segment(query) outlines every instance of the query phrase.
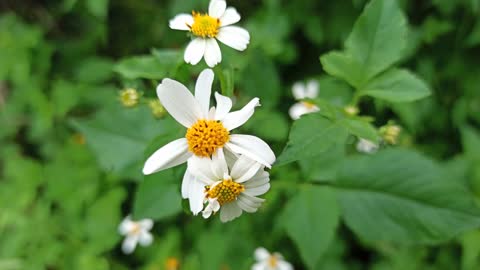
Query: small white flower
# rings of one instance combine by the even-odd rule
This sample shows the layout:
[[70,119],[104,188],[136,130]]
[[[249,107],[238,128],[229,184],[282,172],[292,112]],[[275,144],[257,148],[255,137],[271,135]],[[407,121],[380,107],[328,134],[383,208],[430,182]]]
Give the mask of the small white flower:
[[149,174],[184,163],[193,156],[207,158],[218,152],[223,152],[223,148],[235,154],[241,154],[251,158],[270,168],[275,160],[275,155],[268,145],[262,140],[257,137],[249,135],[230,134],[230,131],[242,125],[253,115],[255,107],[260,105],[258,98],[254,98],[240,110],[231,112],[232,100],[225,96],[215,93],[217,106],[210,108],[210,97],[214,74],[211,69],[205,69],[199,76],[195,86],[195,96],[193,96],[187,88],[179,82],[169,79],[165,79],[157,86],[157,94],[162,104],[175,120],[187,128],[185,137],[170,142],[152,154],[145,163],[143,170],[143,174]]
[[131,253],[136,249],[137,243],[143,246],[147,246],[151,244],[153,240],[153,235],[149,232],[153,226],[153,221],[150,219],[145,219],[138,221],[132,221],[129,215],[121,223],[118,229],[120,234],[126,236],[122,244],[122,250],[126,255]]
[[360,137],[356,145],[356,148],[358,152],[366,153],[370,154],[374,153],[378,150],[379,146],[379,145],[374,143],[374,142],[361,138]]
[[223,156],[221,151],[210,159],[204,159],[195,157],[189,160],[188,168],[182,183],[182,196],[189,199],[192,212],[196,215],[203,209],[204,203],[207,203],[202,214],[204,218],[208,218],[214,213],[220,210],[220,221],[225,222],[230,221],[240,216],[243,211],[251,213],[256,212],[265,200],[257,197],[267,192],[270,188],[268,172],[264,171],[264,166],[257,162],[242,155],[235,161],[231,161]]
[[292,106],[289,111],[289,114],[294,121],[300,118],[300,116],[309,113],[316,112],[320,110],[316,105],[310,102],[306,101],[300,101],[307,98],[313,99],[317,97],[319,90],[319,86],[318,82],[314,80],[310,80],[306,84],[299,82],[295,83],[292,88],[292,92],[295,99],[299,101]]
[[293,266],[288,262],[284,260],[283,256],[279,253],[270,254],[264,247],[260,247],[256,249],[254,254],[257,261],[252,267],[251,270],[294,270]]
[[204,57],[208,66],[212,67],[221,62],[222,58],[220,48],[216,40],[218,40],[228,46],[240,51],[246,50],[250,37],[249,33],[243,28],[231,25],[237,23],[241,18],[235,8],[226,6],[225,0],[211,0],[209,5],[208,14],[203,14],[193,11],[192,15],[188,14],[180,14],[174,17],[169,23],[171,29],[190,31],[194,37],[185,50],[184,58],[185,62],[195,65]]

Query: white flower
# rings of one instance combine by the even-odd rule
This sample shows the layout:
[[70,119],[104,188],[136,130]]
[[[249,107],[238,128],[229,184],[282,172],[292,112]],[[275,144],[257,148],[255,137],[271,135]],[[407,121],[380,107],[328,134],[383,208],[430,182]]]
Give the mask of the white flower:
[[122,244],[122,251],[126,254],[131,254],[135,249],[138,242],[142,246],[147,246],[151,244],[153,240],[153,235],[149,232],[153,226],[153,221],[150,219],[145,219],[138,221],[132,221],[129,215],[121,222],[118,229],[120,234],[126,236]]
[[225,96],[215,93],[217,107],[209,108],[214,72],[210,69],[205,69],[199,76],[195,86],[195,98],[185,86],[178,82],[170,79],[165,79],[157,86],[157,94],[164,108],[181,124],[187,128],[185,137],[170,142],[152,154],[145,163],[143,170],[143,174],[149,174],[184,163],[193,156],[208,158],[216,153],[223,152],[223,148],[235,154],[241,154],[259,162],[269,168],[275,160],[275,155],[268,145],[262,140],[257,137],[249,135],[230,134],[230,131],[242,125],[253,115],[255,107],[260,105],[258,98],[254,98],[240,110],[231,112],[232,100]]
[[277,253],[270,254],[265,248],[260,247],[255,250],[255,259],[258,261],[252,266],[251,270],[294,270],[293,266],[288,262],[284,260],[283,256],[281,254]]
[[220,221],[225,222],[230,221],[240,216],[243,211],[251,213],[256,212],[265,200],[257,197],[267,192],[270,188],[269,177],[269,173],[264,170],[264,166],[257,162],[243,155],[234,161],[227,159],[220,153],[211,157],[213,159],[197,158],[195,157],[189,160],[188,168],[182,184],[182,196],[189,199],[191,209],[194,214],[198,214],[203,208],[204,202],[208,203],[202,213],[204,218],[208,218],[214,213],[220,210]]
[[208,14],[203,14],[192,11],[192,15],[188,14],[180,14],[174,17],[169,23],[170,28],[178,30],[190,31],[194,37],[185,50],[184,58],[185,62],[195,65],[204,57],[208,66],[212,67],[221,62],[222,57],[219,45],[216,40],[218,40],[228,46],[240,51],[246,50],[250,37],[249,33],[243,28],[231,25],[237,23],[241,18],[235,8],[226,6],[225,0],[211,0],[209,5]]
[[378,150],[379,146],[379,145],[371,141],[361,138],[360,137],[356,145],[356,148],[358,152],[367,153],[369,154],[374,153]]
[[313,80],[309,80],[306,85],[304,83],[298,82],[295,83],[292,88],[292,92],[295,99],[299,101],[292,106],[289,111],[289,114],[294,121],[300,118],[300,116],[309,113],[316,112],[320,110],[317,106],[310,102],[306,101],[300,101],[307,98],[313,99],[318,96],[319,86],[318,82]]

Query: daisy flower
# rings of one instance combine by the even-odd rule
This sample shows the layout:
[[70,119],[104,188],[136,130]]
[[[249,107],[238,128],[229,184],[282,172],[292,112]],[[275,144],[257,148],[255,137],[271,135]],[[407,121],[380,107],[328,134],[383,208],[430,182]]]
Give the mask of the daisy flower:
[[371,141],[361,138],[360,137],[356,145],[356,148],[358,152],[367,153],[369,154],[374,153],[378,150],[379,146],[379,145]]
[[237,50],[242,51],[246,49],[250,39],[249,32],[240,27],[231,25],[238,22],[241,18],[235,8],[226,6],[225,0],[211,0],[208,9],[208,14],[204,14],[192,11],[192,15],[188,14],[180,14],[175,16],[169,23],[169,27],[176,30],[180,30],[189,31],[194,37],[185,50],[184,58],[185,62],[195,65],[204,57],[206,62],[209,67],[213,67],[222,61],[222,57],[219,45],[217,40]]
[[300,101],[307,98],[312,99],[316,98],[318,96],[319,86],[318,82],[313,80],[309,80],[306,84],[299,82],[295,83],[292,88],[292,92],[294,97],[298,102],[293,105],[292,106],[289,111],[289,114],[293,120],[297,120],[302,115],[309,113],[316,112],[320,110],[316,105],[310,102],[306,101]]
[[213,82],[214,74],[211,69],[205,69],[199,76],[195,86],[195,96],[183,85],[175,80],[165,79],[157,86],[157,94],[161,103],[176,121],[187,128],[185,137],[172,141],[156,151],[147,160],[143,169],[143,174],[149,174],[184,163],[193,156],[203,158],[209,158],[214,154],[221,152],[225,149],[230,152],[244,155],[270,168],[275,160],[275,155],[268,145],[262,140],[257,137],[249,135],[230,134],[230,131],[244,124],[253,114],[256,106],[260,106],[258,98],[254,98],[240,110],[231,112],[232,100],[225,96],[215,93],[217,106],[210,108],[211,87]]
[[153,240],[153,235],[149,232],[153,226],[153,221],[150,219],[145,219],[138,221],[132,221],[129,215],[121,223],[118,229],[120,234],[126,236],[122,244],[122,250],[125,254],[129,254],[133,252],[138,244],[142,246],[147,246],[151,244]]
[[220,220],[223,222],[228,222],[240,216],[243,211],[251,213],[256,212],[265,200],[255,196],[264,195],[270,188],[269,179],[269,173],[265,171],[263,165],[243,155],[234,161],[227,159],[220,153],[211,157],[213,159],[205,159],[195,157],[189,160],[188,168],[182,183],[182,196],[189,199],[192,212],[196,215],[203,209],[204,203],[207,203],[202,214],[205,219],[220,210]]
[[252,267],[251,270],[294,270],[293,266],[288,262],[284,260],[283,256],[279,253],[274,252],[276,253],[270,254],[264,247],[260,247],[256,249],[254,254],[257,261]]

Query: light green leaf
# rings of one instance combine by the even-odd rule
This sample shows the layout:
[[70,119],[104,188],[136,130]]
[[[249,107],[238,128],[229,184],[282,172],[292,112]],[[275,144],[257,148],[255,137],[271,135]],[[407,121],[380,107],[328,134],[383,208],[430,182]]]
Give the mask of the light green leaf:
[[109,0],[87,0],[86,3],[86,5],[89,11],[95,16],[99,18],[105,18],[108,12],[108,10]]
[[181,52],[174,50],[154,50],[152,55],[136,56],[128,58],[125,58],[118,62],[114,67],[114,71],[120,74],[127,79],[135,79],[139,78],[152,79],[162,79],[170,76],[176,72],[176,69],[182,61]]
[[310,269],[315,269],[315,267],[335,236],[335,232],[339,222],[340,213],[334,191],[328,187],[319,187],[309,186],[300,191],[294,198],[289,201],[283,214],[287,234],[291,237],[297,246],[303,259]]
[[345,161],[340,169],[337,181],[333,184],[338,190],[343,217],[347,225],[362,238],[368,241],[391,241],[404,244],[423,243],[431,244],[446,241],[461,232],[476,228],[480,225],[480,211],[475,205],[471,195],[458,180],[450,178],[447,170],[443,170],[440,165],[415,152],[399,149],[393,149],[380,152],[372,156],[355,157]]
[[276,164],[279,165],[284,164],[298,160],[314,157],[334,147],[338,144],[343,144],[347,136],[347,132],[344,127],[337,122],[333,122],[323,117],[318,113],[314,113],[303,116],[294,122],[291,129],[287,146],[277,160]]
[[375,127],[370,124],[370,123],[360,119],[345,118],[340,120],[339,119],[339,123],[345,127],[348,131],[350,133],[360,138],[366,139],[373,142],[378,143],[380,139],[379,135]]
[[231,69],[224,69],[216,68],[215,71],[215,75],[219,78],[221,87],[221,94],[229,97],[232,97],[234,93],[234,70],[230,68]]
[[343,52],[335,52],[335,51],[326,54],[320,57],[320,60],[324,70],[329,74],[333,76],[344,80],[354,87],[359,88],[363,80],[363,68],[358,61],[351,56]]
[[364,83],[389,67],[401,58],[406,45],[406,39],[407,31],[406,20],[396,0],[373,0],[368,4],[363,12],[356,22],[350,35],[345,44],[346,52],[357,60],[360,65],[363,69],[363,83]]
[[183,210],[181,205],[182,199],[180,195],[179,184],[175,184],[174,181],[180,183],[181,178],[176,178],[172,169],[168,170],[159,172],[150,176],[146,176],[140,185],[135,196],[133,211],[133,218],[136,219],[149,218],[158,220],[170,217],[177,214]]
[[424,98],[430,95],[431,91],[426,83],[415,75],[408,71],[403,69],[392,69],[375,78],[366,85],[360,92],[363,95],[367,95],[392,102],[409,102]]

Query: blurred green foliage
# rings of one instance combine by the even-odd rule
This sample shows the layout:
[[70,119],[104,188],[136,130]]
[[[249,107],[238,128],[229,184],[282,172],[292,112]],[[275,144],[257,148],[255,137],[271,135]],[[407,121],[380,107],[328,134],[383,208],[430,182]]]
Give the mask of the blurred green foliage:
[[[0,270],[31,269],[167,269],[168,260],[174,258],[180,262],[180,269],[249,269],[254,261],[253,252],[259,245],[280,253],[298,269],[354,269],[393,270],[416,269],[474,270],[480,268],[480,215],[477,204],[480,193],[480,68],[480,0],[396,1],[392,0],[290,1],[275,0],[227,1],[243,15],[240,24],[250,31],[251,43],[245,53],[222,47],[223,62],[215,70],[214,90],[235,96],[237,109],[253,97],[260,97],[262,106],[242,129],[269,142],[279,160],[271,171],[271,190],[265,195],[266,203],[257,213],[244,215],[227,224],[192,216],[180,195],[180,184],[185,167],[181,166],[146,177],[140,173],[146,157],[160,146],[183,135],[184,130],[167,114],[160,118],[151,114],[148,100],[156,98],[155,87],[165,77],[173,78],[192,88],[198,74],[206,65],[190,66],[183,63],[183,50],[187,42],[185,33],[168,29],[168,20],[177,14],[194,10],[205,11],[209,1],[58,0],[24,1],[2,0],[0,4]],[[135,218],[151,218],[155,220],[153,245],[128,256],[121,253],[117,225],[130,213]],[[320,95],[314,101],[322,110],[292,123],[287,112],[292,103],[291,84],[311,78],[320,81]],[[379,142],[378,128],[390,120],[395,120],[403,129],[398,146],[389,146],[372,156],[361,155],[353,149],[356,136]],[[122,107],[118,94],[124,88],[135,88],[141,95],[139,104],[132,108]],[[360,108],[360,115],[352,116],[343,111],[348,104]]]

